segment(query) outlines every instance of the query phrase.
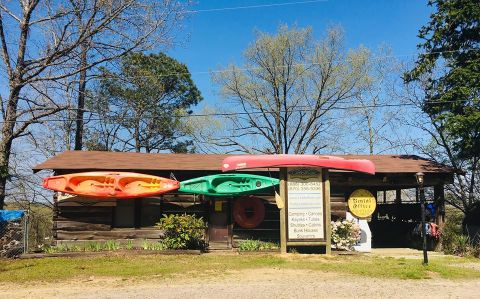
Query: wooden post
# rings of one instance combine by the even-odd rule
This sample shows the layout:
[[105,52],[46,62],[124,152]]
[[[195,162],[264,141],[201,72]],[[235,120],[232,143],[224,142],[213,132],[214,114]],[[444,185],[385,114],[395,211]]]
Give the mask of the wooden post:
[[397,204],[401,204],[401,189],[396,189],[396,194],[395,203]]
[[322,178],[323,176],[324,184],[324,189],[325,203],[324,212],[326,213],[325,217],[326,231],[326,246],[326,254],[331,254],[331,213],[330,192],[329,169],[323,169]]
[[280,247],[281,253],[287,253],[287,248],[286,225],[286,191],[287,187],[286,183],[287,177],[287,169],[285,168],[280,168],[279,176],[280,178],[280,196],[284,204],[283,205],[282,209],[280,209]]
[[[58,192],[54,192],[53,195],[53,225],[52,230],[53,236],[52,236],[55,242],[55,245],[57,245],[57,221],[59,216],[58,199]],[[27,215],[28,218],[31,215]],[[27,218],[27,221],[31,220]]]
[[445,219],[444,220],[445,214],[445,205],[444,190],[444,186],[445,185],[441,184],[439,185],[435,185],[434,188],[434,201],[437,207],[436,214],[436,224],[440,226],[443,226]]

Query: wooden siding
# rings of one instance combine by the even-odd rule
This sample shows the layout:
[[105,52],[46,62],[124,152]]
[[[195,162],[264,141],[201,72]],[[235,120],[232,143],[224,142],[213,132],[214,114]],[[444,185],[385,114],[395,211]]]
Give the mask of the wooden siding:
[[[140,203],[131,206],[132,211],[131,215],[136,218],[141,217],[134,222],[140,225],[136,228],[115,228],[115,211],[117,204],[117,200],[105,199],[97,199],[78,197],[74,197],[60,201],[55,200],[54,217],[54,224],[53,228],[55,241],[67,241],[123,239],[158,239],[162,237],[163,231],[154,228],[154,223],[160,219],[161,215],[166,214],[184,214],[195,215],[207,219],[208,203],[199,200],[198,196],[179,194],[170,194],[162,197],[153,197],[136,199],[134,203]],[[140,206],[140,211],[137,211],[137,206]]]
[[[265,213],[265,219],[258,227],[251,229],[246,229],[241,227],[234,223],[233,224],[232,245],[234,248],[238,247],[240,242],[245,240],[252,239],[279,243],[280,233],[280,220],[279,222],[280,212],[274,201],[274,197],[269,197],[264,201],[266,210]],[[346,206],[345,197],[342,195],[336,194],[331,196],[331,211],[332,219],[341,218],[346,218]]]
[[264,221],[260,225],[255,228],[250,229],[246,229],[241,227],[235,223],[233,223],[232,236],[232,247],[238,247],[240,241],[250,239],[255,239],[259,240],[275,242],[279,242],[280,235],[280,231],[279,210],[275,204],[264,200],[265,208],[265,216]]
[[[162,237],[162,232],[151,225],[145,226],[144,218],[151,218],[156,222],[163,214],[186,214],[201,217],[208,223],[210,202],[203,197],[184,194],[168,194],[161,197],[137,199],[145,210],[140,213],[140,227],[134,228],[115,228],[115,211],[117,204],[116,200],[103,200],[77,197],[55,203],[54,224],[54,238],[59,241],[68,241],[122,239],[158,239]],[[231,220],[232,234],[232,246],[237,247],[239,241],[247,239],[256,239],[279,242],[279,211],[275,203],[274,195],[262,195],[266,209],[265,219],[259,226],[253,229],[243,229]],[[345,197],[337,194],[331,197],[331,211],[332,217],[345,218],[346,208]]]

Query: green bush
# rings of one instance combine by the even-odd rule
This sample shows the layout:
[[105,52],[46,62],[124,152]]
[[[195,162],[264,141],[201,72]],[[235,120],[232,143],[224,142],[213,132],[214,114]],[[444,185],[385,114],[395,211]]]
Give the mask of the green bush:
[[204,241],[205,223],[202,218],[198,218],[192,215],[172,215],[163,215],[156,227],[164,231],[164,236],[162,243],[166,249],[204,249]]
[[461,235],[457,235],[453,237],[453,241],[451,245],[451,253],[457,255],[464,256],[469,254],[470,248],[470,241],[468,237],[469,236]]
[[455,254],[455,252],[459,247],[457,243],[460,241],[459,236],[462,236],[462,229],[463,213],[457,210],[449,210],[446,214],[446,219],[445,224],[442,229],[441,238],[442,249],[445,253],[450,254]]
[[239,243],[239,250],[242,251],[259,251],[272,250],[276,250],[279,248],[278,244],[270,242],[265,242],[257,240],[244,240]]
[[474,244],[467,235],[463,234],[462,222],[464,221],[464,216],[462,212],[456,210],[452,210],[448,211],[444,227],[443,226],[441,237],[442,249],[444,253],[462,256],[472,256],[479,257],[480,253],[480,244]]

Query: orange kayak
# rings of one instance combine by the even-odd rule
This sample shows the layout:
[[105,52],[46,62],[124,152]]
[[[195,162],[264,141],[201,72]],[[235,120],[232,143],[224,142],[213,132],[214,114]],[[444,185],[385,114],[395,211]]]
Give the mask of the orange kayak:
[[56,191],[78,195],[96,197],[123,198],[130,198],[143,197],[161,194],[177,189],[181,186],[178,181],[168,179],[161,177],[143,174],[126,172],[111,172],[102,171],[98,172],[91,172],[77,173],[48,177],[44,179],[43,184],[44,188]]

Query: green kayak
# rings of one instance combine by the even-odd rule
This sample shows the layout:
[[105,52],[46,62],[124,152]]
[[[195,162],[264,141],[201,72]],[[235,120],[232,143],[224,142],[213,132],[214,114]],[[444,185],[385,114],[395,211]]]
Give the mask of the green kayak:
[[271,188],[279,183],[278,179],[256,175],[244,174],[219,174],[217,175],[213,175],[201,177],[180,182],[180,187],[179,191],[188,193],[209,195],[212,196],[228,196],[250,194],[269,188]]

